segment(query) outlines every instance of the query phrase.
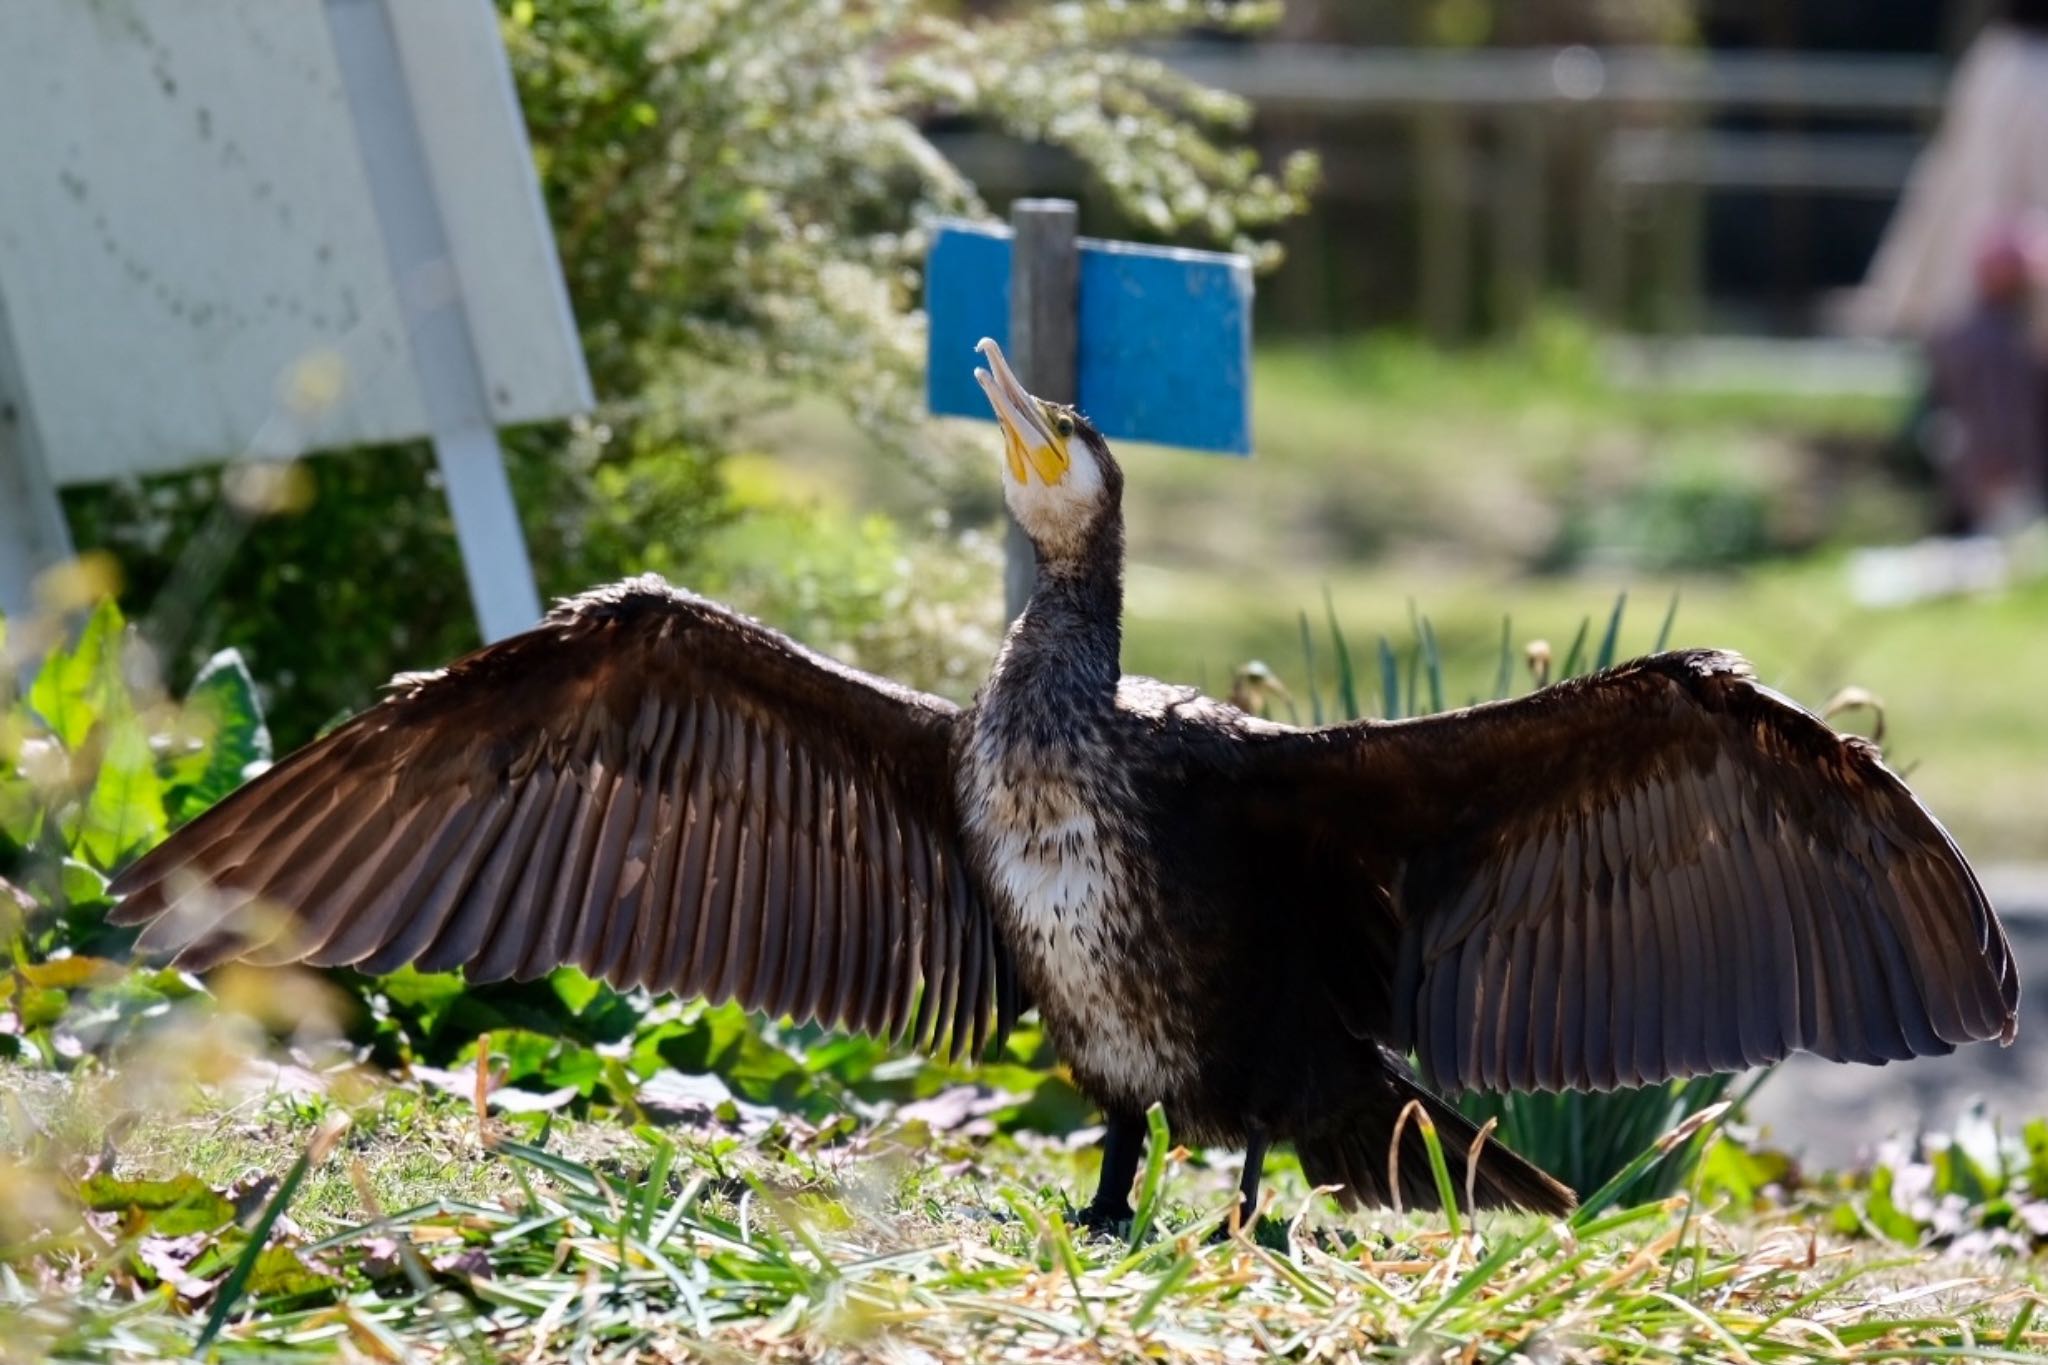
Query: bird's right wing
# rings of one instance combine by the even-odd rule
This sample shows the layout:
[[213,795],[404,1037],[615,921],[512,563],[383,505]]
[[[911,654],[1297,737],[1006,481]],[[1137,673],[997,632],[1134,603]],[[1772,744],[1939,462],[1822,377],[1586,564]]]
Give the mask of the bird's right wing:
[[851,670],[704,600],[644,578],[568,601],[536,629],[480,650],[435,674],[401,678],[384,701],[276,765],[171,836],[116,879],[117,922],[148,924],[139,945],[199,968],[234,957],[389,970],[409,961],[431,970],[465,966],[473,979],[528,978],[569,963],[622,987],[642,986],[890,1036],[959,1054],[1008,1029],[1020,1004],[1013,964],[968,876],[956,829],[950,750],[958,708]]
[[1435,1081],[1454,1089],[1611,1088],[1768,1063],[1796,1049],[1866,1063],[1945,1052],[1964,1041],[2013,1038],[2019,983],[2008,941],[1966,860],[1870,744],[1835,731],[1755,681],[1735,655],[1695,651],[1654,656],[1517,699],[1419,719],[1261,734],[1233,775],[1245,807],[1263,821],[1274,850],[1348,869],[1340,882],[1383,957],[1332,954],[1330,989],[1345,1006],[1346,984],[1377,968],[1385,990],[1361,1015],[1369,1032],[1417,1052]]

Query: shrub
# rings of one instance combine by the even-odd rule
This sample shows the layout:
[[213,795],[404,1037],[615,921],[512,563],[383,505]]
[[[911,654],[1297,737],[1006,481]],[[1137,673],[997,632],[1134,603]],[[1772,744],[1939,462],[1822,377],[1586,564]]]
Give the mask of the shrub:
[[[506,40],[601,410],[586,422],[507,433],[505,453],[542,592],[559,595],[651,566],[700,586],[719,578],[717,530],[740,514],[721,475],[724,456],[744,446],[739,421],[818,392],[853,414],[881,450],[907,459],[934,446],[921,424],[922,329],[916,303],[923,220],[935,213],[982,214],[981,199],[920,133],[923,118],[968,119],[1071,152],[1115,206],[1152,234],[1192,235],[1265,252],[1257,234],[1298,207],[1310,169],[1296,162],[1277,180],[1231,142],[1250,116],[1243,102],[1190,83],[1124,45],[1201,24],[1237,29],[1270,17],[1271,7],[1198,0],[1087,0],[996,17],[952,17],[916,0],[851,5],[795,0],[500,0]],[[258,522],[224,504],[218,471],[73,492],[67,501],[82,544],[114,550],[127,572],[129,602],[183,680],[220,646],[239,645],[270,685],[273,721],[288,744],[364,701],[396,669],[441,661],[476,643],[467,596],[431,458],[418,449],[326,456],[308,463],[310,506]],[[823,636],[859,646],[863,630],[834,620]]]

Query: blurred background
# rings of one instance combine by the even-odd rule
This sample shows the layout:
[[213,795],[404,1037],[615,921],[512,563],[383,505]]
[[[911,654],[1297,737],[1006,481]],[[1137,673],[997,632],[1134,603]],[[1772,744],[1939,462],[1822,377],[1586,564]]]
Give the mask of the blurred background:
[[[1558,661],[1613,627],[1619,655],[1670,642],[1737,648],[1773,686],[1816,709],[1852,688],[1879,702],[1841,723],[1883,726],[1887,752],[1988,873],[2033,962],[2048,894],[2048,630],[2040,508],[2048,398],[2033,311],[2045,278],[2037,215],[2048,206],[2048,46],[2037,5],[1968,0],[1291,0],[1283,5],[939,0],[833,5],[501,0],[497,16],[595,400],[587,414],[500,433],[527,556],[546,596],[646,569],[730,602],[854,663],[964,698],[1001,634],[999,501],[991,431],[923,416],[920,260],[934,215],[999,216],[1016,196],[1073,197],[1086,234],[1242,250],[1259,263],[1253,459],[1130,447],[1127,669],[1222,689],[1253,658],[1286,683],[1274,712],[1306,722],[1337,696],[1341,652],[1439,670],[1446,705],[1527,687],[1534,641]],[[434,665],[479,641],[439,469],[425,443],[366,446],[265,463],[256,430],[224,435],[217,466],[65,485],[62,507],[83,566],[45,582],[55,612],[112,585],[177,693],[226,646],[247,660],[280,751],[368,701],[393,671]],[[1932,1085],[2048,1085],[2006,1053],[1941,1072]],[[275,357],[289,403],[321,390],[301,355]],[[1896,1123],[1932,1101],[1904,1084],[1867,1101]],[[1389,709],[1362,668],[1358,707]],[[104,229],[133,245],[153,230],[136,221]]]

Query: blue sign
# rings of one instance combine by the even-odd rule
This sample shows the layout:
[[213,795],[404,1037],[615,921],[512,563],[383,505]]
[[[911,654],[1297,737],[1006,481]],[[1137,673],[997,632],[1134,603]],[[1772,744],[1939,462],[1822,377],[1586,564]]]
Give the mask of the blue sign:
[[[1251,453],[1250,388],[1252,279],[1248,260],[1237,255],[1082,239],[1079,239],[1077,406],[1105,436],[1239,455]],[[949,222],[936,227],[927,262],[925,289],[929,324],[928,403],[933,414],[993,419],[987,400],[973,379],[976,342],[987,336],[1008,348],[1011,235],[1008,228]]]

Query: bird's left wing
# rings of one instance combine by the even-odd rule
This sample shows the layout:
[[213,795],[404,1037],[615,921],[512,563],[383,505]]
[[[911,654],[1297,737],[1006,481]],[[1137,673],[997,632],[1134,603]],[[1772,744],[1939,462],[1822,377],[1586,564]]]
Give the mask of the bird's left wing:
[[957,834],[949,752],[958,708],[847,668],[704,600],[644,578],[569,600],[536,629],[481,649],[438,673],[399,678],[387,699],[279,763],[171,836],[116,879],[117,922],[148,925],[139,944],[199,968],[234,956],[386,970],[411,961],[431,970],[465,966],[473,978],[531,977],[570,963],[616,984],[711,998],[962,1052],[1007,1027],[1020,1003],[1012,962],[969,878]]
[[1365,937],[1392,950],[1392,964],[1332,964],[1333,991],[1369,965],[1393,998],[1343,1010],[1415,1051],[1438,1084],[1454,1089],[1610,1088],[1768,1063],[1796,1049],[1866,1063],[1948,1051],[1964,1041],[2013,1038],[2019,983],[2006,937],[1971,870],[1948,836],[1866,741],[1845,736],[1754,681],[1739,657],[1701,651],[1654,656],[1518,699],[1405,722],[1376,722],[1256,736],[1233,778],[1273,848],[1352,870],[1345,885],[1393,920]]

